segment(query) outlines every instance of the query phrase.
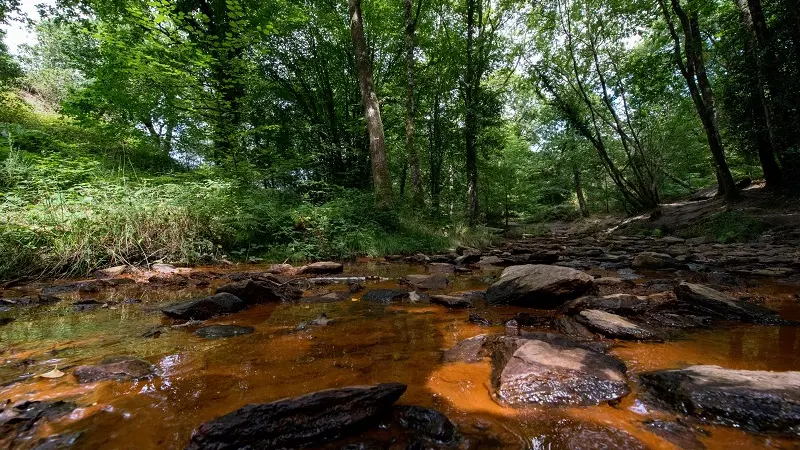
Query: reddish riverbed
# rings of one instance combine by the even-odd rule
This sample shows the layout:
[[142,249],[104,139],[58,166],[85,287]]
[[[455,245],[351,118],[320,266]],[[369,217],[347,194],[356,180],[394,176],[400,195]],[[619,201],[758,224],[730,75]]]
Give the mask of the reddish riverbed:
[[[250,403],[260,403],[334,387],[395,381],[409,385],[399,403],[433,407],[443,412],[468,436],[473,435],[504,448],[559,448],[559,436],[569,429],[617,429],[628,433],[653,449],[677,448],[642,425],[647,419],[671,417],[648,409],[636,400],[636,390],[619,404],[580,408],[531,408],[520,410],[502,406],[491,397],[489,364],[442,363],[441,353],[461,340],[482,333],[504,331],[502,326],[486,327],[466,322],[469,312],[424,303],[384,306],[359,301],[360,292],[341,302],[316,304],[265,304],[206,322],[252,326],[254,334],[210,341],[194,335],[192,327],[176,328],[156,310],[163,303],[207,294],[227,280],[218,279],[203,287],[166,285],[129,284],[88,293],[70,292],[57,305],[10,309],[0,314],[15,321],[0,327],[0,399],[10,401],[67,399],[76,403],[79,409],[54,421],[43,421],[23,448],[45,436],[83,431],[74,448],[179,449],[185,447],[193,429],[206,421]],[[610,352],[626,362],[629,373],[699,364],[712,364],[735,369],[800,370],[800,327],[789,326],[736,325],[689,333],[682,339],[665,343],[616,343]],[[134,355],[155,364],[159,376],[139,381],[104,381],[80,386],[70,374],[71,366],[95,363],[109,355]],[[750,434],[722,426],[701,425],[696,437],[709,449],[800,448],[800,443],[786,438]],[[746,290],[789,319],[800,320],[800,302],[794,296],[799,286],[756,279]],[[366,282],[368,288],[396,286],[399,275],[424,272],[424,266],[362,262],[346,266],[345,274],[382,276],[391,280]],[[497,272],[477,270],[465,275],[455,275],[447,293],[485,288]],[[296,324],[313,319],[323,312],[333,321],[332,325],[295,331]],[[70,304],[81,298],[94,298],[109,305],[86,311],[76,312]],[[67,374],[54,380],[31,376],[57,367]],[[493,308],[494,316],[510,318],[522,308]],[[143,337],[150,329],[166,325],[159,337]],[[26,286],[3,292],[4,297],[20,294]],[[228,270],[256,271],[264,267],[244,266]],[[141,303],[125,304],[124,298],[140,298]],[[330,285],[323,289],[346,290],[347,286]],[[584,448],[594,448],[593,439],[586,439]]]

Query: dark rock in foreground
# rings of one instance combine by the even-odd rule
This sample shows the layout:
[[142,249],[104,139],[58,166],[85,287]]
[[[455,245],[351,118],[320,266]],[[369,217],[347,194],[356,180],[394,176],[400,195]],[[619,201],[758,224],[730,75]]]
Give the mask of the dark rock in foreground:
[[218,315],[234,313],[246,308],[247,304],[236,296],[229,293],[220,293],[212,296],[190,301],[175,303],[160,310],[168,317],[181,320],[204,320]]
[[211,339],[231,337],[241,335],[251,334],[254,330],[252,327],[239,326],[233,325],[211,325],[213,326],[202,327],[195,331],[195,334],[202,337]]
[[755,432],[774,432],[792,434],[800,434],[800,372],[779,372],[736,370],[727,369],[716,366],[692,366],[684,369],[659,371],[641,374],[640,379],[646,391],[656,403],[670,408],[678,412],[713,422],[738,427]]
[[119,356],[106,358],[97,365],[78,366],[72,373],[80,384],[98,381],[112,379],[116,380],[135,379],[143,378],[154,374],[154,367],[148,362],[129,356]]
[[392,289],[374,289],[366,292],[361,299],[363,301],[381,303],[390,303],[394,301],[400,301],[409,299],[410,294],[408,291]]
[[625,376],[625,365],[613,357],[571,344],[567,338],[553,338],[548,341],[535,339],[505,338],[496,342],[492,351],[492,383],[497,397],[505,403],[515,407],[533,404],[557,406],[567,405],[580,406],[595,405],[605,402],[618,400],[630,392]]
[[388,383],[372,386],[358,386],[327,390],[265,404],[249,405],[204,424],[194,431],[188,449],[272,449],[301,447],[344,435],[391,411],[392,406],[406,390],[406,386],[398,383]]
[[394,420],[398,422],[401,427],[413,431],[415,437],[434,443],[441,444],[447,444],[455,442],[458,436],[456,426],[445,416],[441,412],[428,408],[416,406],[396,406],[394,412]]
[[266,302],[279,301],[280,298],[269,283],[264,281],[256,281],[249,279],[245,281],[230,283],[217,288],[216,293],[228,293],[237,297],[249,305],[257,304]]
[[486,293],[486,301],[491,304],[510,304],[545,309],[557,307],[565,301],[579,297],[593,288],[594,284],[593,277],[583,272],[565,267],[544,265],[524,265],[505,268],[498,281],[491,285]]

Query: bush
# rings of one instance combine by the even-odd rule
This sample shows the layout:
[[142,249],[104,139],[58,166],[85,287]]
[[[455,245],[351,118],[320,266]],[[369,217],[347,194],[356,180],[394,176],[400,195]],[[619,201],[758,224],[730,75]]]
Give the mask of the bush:
[[720,243],[747,242],[757,239],[768,227],[765,223],[756,218],[739,211],[726,211],[721,213],[716,214],[684,231],[678,234],[684,237],[709,237]]

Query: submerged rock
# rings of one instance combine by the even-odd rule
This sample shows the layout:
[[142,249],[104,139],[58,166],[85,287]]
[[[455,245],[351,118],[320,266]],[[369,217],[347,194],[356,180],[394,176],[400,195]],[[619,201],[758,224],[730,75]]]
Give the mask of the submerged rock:
[[445,289],[449,283],[450,280],[445,276],[441,275],[423,275],[415,274],[413,275],[408,275],[403,278],[405,282],[417,289],[428,290],[436,290]]
[[484,345],[487,343],[488,335],[482,334],[461,341],[452,348],[444,352],[443,359],[446,362],[477,362],[481,360],[485,354],[484,351]]
[[511,304],[545,309],[554,308],[566,301],[580,296],[593,288],[594,284],[593,277],[583,272],[565,267],[542,265],[524,265],[505,268],[498,281],[491,285],[486,293],[486,300],[491,304]]
[[625,376],[625,365],[613,357],[571,344],[565,339],[552,339],[548,342],[543,340],[533,339],[505,338],[492,351],[492,382],[496,396],[505,403],[516,407],[531,404],[558,406],[567,405],[581,406],[594,405],[620,399],[630,392]]
[[678,412],[713,422],[738,427],[755,432],[774,432],[790,434],[800,434],[800,372],[781,372],[736,370],[707,366],[691,366],[684,369],[656,371],[639,375],[641,383],[654,401]]
[[229,293],[220,293],[212,296],[190,301],[175,303],[160,310],[168,317],[181,320],[204,320],[218,315],[234,313],[246,308],[247,304],[236,296]]
[[614,450],[618,449],[633,450],[647,450],[647,446],[630,434],[625,431],[589,422],[575,422],[569,420],[560,422],[556,429],[556,433],[545,440],[543,448],[551,448],[575,450]]
[[224,338],[242,335],[250,334],[255,330],[251,327],[232,325],[211,325],[213,326],[202,327],[195,331],[195,334],[202,337],[211,339],[220,338]]
[[472,300],[465,296],[436,295],[432,295],[430,302],[441,305],[450,308],[468,308],[472,306]]
[[689,427],[679,422],[675,422],[659,420],[650,420],[643,423],[647,430],[657,435],[674,444],[679,448],[683,450],[704,450],[706,447],[697,437],[694,431]]
[[298,269],[298,274],[335,274],[342,273],[344,266],[340,263],[325,261],[327,262],[317,262],[313,263],[303,266]]
[[684,282],[675,287],[675,293],[680,301],[686,304],[696,311],[729,320],[740,320],[745,322],[771,324],[780,323],[783,321],[777,312],[730,296],[705,286],[698,284]]
[[194,431],[187,449],[213,449],[217,450],[251,448],[268,449],[295,448],[321,442],[344,435],[390,411],[392,406],[406,390],[406,386],[399,383],[387,383],[371,386],[357,386],[326,390],[265,404],[252,404],[203,424]]
[[577,321],[584,325],[591,330],[611,339],[660,341],[664,339],[654,332],[617,315],[598,310],[583,310],[575,317]]
[[409,291],[393,289],[374,289],[366,292],[361,298],[362,301],[381,303],[389,303],[396,301],[408,300],[410,295]]
[[237,297],[249,305],[257,304],[267,302],[278,301],[281,299],[274,290],[272,285],[264,281],[256,281],[248,279],[243,281],[226,284],[216,289],[216,293],[228,293]]
[[117,380],[136,379],[147,377],[155,374],[154,367],[146,361],[130,356],[118,356],[104,359],[97,365],[78,366],[74,369],[73,374],[78,382],[81,384],[111,379]]
[[83,432],[76,432],[67,434],[52,436],[45,438],[39,440],[33,450],[58,450],[67,449],[73,447],[81,436],[83,435]]
[[[44,402],[40,401],[26,401],[11,405],[7,403],[3,405],[0,411],[0,444],[5,444],[12,448],[28,448],[29,443],[26,445],[21,443],[28,441],[35,430],[35,428],[42,419],[53,420],[68,414],[76,408],[76,404],[65,401]],[[22,445],[14,446],[14,440]]]

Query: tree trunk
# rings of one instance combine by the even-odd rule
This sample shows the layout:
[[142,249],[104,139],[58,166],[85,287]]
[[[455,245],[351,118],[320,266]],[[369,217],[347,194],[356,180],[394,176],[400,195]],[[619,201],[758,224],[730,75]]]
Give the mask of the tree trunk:
[[438,217],[440,213],[442,182],[442,170],[444,155],[441,121],[441,105],[440,94],[437,92],[434,97],[433,111],[432,118],[429,128],[429,167],[430,181],[431,203],[434,215]]
[[355,58],[366,124],[369,135],[369,142],[372,176],[377,205],[383,208],[388,208],[392,206],[392,189],[386,153],[384,132],[378,99],[374,89],[372,71],[365,39],[360,0],[348,0],[349,10],[351,35],[355,51]]
[[696,109],[701,120],[715,164],[719,187],[719,192],[724,195],[727,201],[732,202],[739,199],[739,192],[735,185],[727,163],[718,123],[714,94],[708,79],[702,53],[702,38],[700,33],[698,16],[696,12],[691,12],[691,17],[683,9],[680,4],[680,0],[671,0],[672,10],[680,21],[684,36],[683,49],[682,53],[680,38],[666,4],[666,0],[659,0],[668,29],[673,40],[675,59],[680,71],[686,82]]
[[790,183],[797,183],[799,165],[791,150],[800,146],[800,137],[797,136],[800,132],[793,124],[796,119],[792,117],[793,100],[791,90],[781,74],[780,65],[776,51],[774,41],[771,37],[763,10],[761,0],[747,0],[747,4],[750,15],[750,24],[757,43],[757,65],[759,76],[764,81],[764,98],[770,130],[770,136],[777,156],[783,166],[783,171]]
[[581,176],[581,171],[577,167],[573,168],[574,182],[577,197],[581,214],[584,218],[589,216],[589,212],[584,195],[582,187]]
[[468,219],[471,224],[475,224],[478,219],[477,164],[477,138],[478,134],[477,113],[475,106],[476,98],[479,91],[480,80],[476,79],[476,68],[474,58],[475,34],[475,15],[482,13],[476,10],[480,8],[480,0],[467,0],[467,27],[465,88],[464,97],[466,114],[465,119],[465,140],[466,154]]
[[412,17],[413,0],[405,0],[405,41],[407,74],[406,109],[405,143],[411,174],[411,181],[412,207],[422,207],[424,203],[422,184],[418,154],[414,144],[414,116],[415,112],[414,95],[414,90],[415,86],[414,81],[414,51],[415,47],[414,36],[422,0],[419,0],[416,17]]
[[744,35],[744,55],[748,67],[757,67],[755,73],[748,74],[750,95],[755,117],[755,129],[754,137],[767,188],[772,189],[780,188],[783,182],[781,170],[775,159],[775,153],[780,153],[779,142],[782,138],[776,135],[777,131],[774,123],[771,119],[772,115],[771,106],[767,98],[764,78],[765,74],[762,66],[759,62],[758,53],[758,43],[748,1],[752,2],[754,0],[734,0],[740,13],[740,20],[742,24]]

